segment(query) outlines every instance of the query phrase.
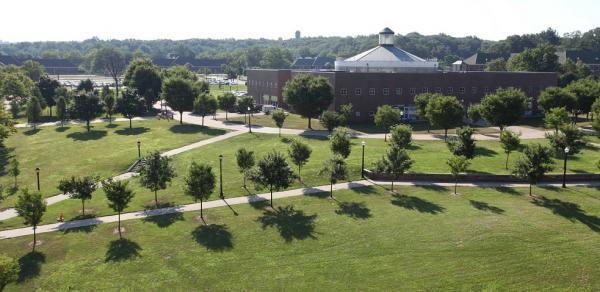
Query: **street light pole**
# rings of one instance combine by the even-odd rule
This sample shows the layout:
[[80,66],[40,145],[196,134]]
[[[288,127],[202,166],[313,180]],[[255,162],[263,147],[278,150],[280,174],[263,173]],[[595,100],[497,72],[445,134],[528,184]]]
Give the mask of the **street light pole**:
[[37,190],[40,191],[40,168],[38,167],[36,167],[35,172],[36,170],[37,182]]
[[223,191],[222,172],[222,165],[223,155],[219,155],[219,163],[220,183],[220,198],[223,199],[224,197]]
[[250,113],[251,108],[249,107],[247,108],[248,112],[248,119],[249,129],[249,133],[252,133],[251,124],[251,111]]
[[562,187],[565,188],[566,188],[566,178],[567,162],[568,154],[570,149],[568,148],[570,147],[565,147],[564,152],[564,157],[563,174],[563,178]]
[[364,162],[365,148],[366,142],[364,141],[361,142],[362,149],[361,172],[361,176],[363,179],[365,178],[364,173],[364,166],[365,168]]
[[139,141],[137,141],[138,155],[138,159],[141,158],[141,142]]

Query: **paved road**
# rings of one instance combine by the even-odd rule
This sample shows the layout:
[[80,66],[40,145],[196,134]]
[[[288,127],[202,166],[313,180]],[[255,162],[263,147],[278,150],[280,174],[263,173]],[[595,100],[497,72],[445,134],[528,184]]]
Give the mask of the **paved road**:
[[[95,225],[105,223],[117,222],[119,216],[115,215],[112,215],[95,218],[43,225],[37,227],[37,233],[45,233]],[[125,221],[180,212],[200,211],[200,203],[190,204],[158,209],[125,213],[121,215],[121,220]],[[250,203],[261,201],[269,200],[271,194],[267,193],[210,201],[203,203],[203,208],[206,209]],[[327,185],[322,186],[294,189],[273,193],[273,199],[278,199],[317,193],[328,192],[331,186]],[[376,185],[387,185],[391,182],[377,182],[366,180],[343,183],[333,185],[333,191],[359,188]],[[31,235],[33,234],[33,228],[29,227],[0,231],[0,240],[17,237]],[[518,183],[459,183],[458,185],[462,187],[528,187],[528,184]],[[409,186],[428,185],[450,187],[455,185],[452,183],[416,182],[395,182],[395,186]],[[568,186],[600,186],[599,182],[570,184]],[[554,186],[559,187],[561,184],[541,184],[539,185]]]

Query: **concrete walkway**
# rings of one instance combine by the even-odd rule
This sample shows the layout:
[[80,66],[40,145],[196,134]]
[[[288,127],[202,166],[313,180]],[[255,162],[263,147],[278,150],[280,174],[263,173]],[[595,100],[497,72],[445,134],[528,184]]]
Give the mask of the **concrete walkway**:
[[[37,233],[45,233],[89,226],[105,223],[112,223],[118,221],[118,215],[109,215],[109,216],[43,225],[37,227]],[[121,221],[125,221],[169,214],[180,212],[188,212],[200,210],[200,203],[189,204],[150,210],[132,212],[121,214]],[[209,201],[203,203],[203,208],[208,209],[270,200],[270,193],[261,194]],[[331,186],[327,185],[322,186],[302,188],[277,192],[273,193],[273,199],[279,199],[325,192],[329,192]],[[388,185],[392,182],[378,182],[367,180],[362,180],[353,182],[341,183],[333,185],[333,191],[349,189],[353,189],[377,185]],[[34,230],[31,226],[22,228],[0,231],[0,240],[5,239],[23,236],[32,235]],[[523,183],[490,183],[483,182],[479,183],[459,183],[458,186],[465,187],[527,187],[530,185]],[[453,187],[454,183],[414,182],[395,182],[395,186],[421,186],[423,185],[432,186]],[[600,186],[600,182],[569,184],[570,187],[577,186]],[[562,184],[540,184],[538,185],[560,187]]]

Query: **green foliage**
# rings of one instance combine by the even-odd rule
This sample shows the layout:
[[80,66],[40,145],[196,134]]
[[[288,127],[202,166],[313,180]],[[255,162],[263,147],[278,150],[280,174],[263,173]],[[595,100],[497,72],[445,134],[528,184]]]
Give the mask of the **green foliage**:
[[81,92],[75,95],[73,100],[73,104],[71,108],[71,114],[73,117],[81,119],[86,121],[86,126],[88,133],[90,130],[90,121],[100,116],[102,112],[102,105],[98,96],[94,93],[89,93]]
[[27,116],[28,123],[32,124],[35,129],[36,125],[40,120],[42,110],[39,99],[37,98],[33,97],[28,100],[26,108]]
[[56,103],[57,109],[57,117],[61,123],[61,126],[64,122],[64,121],[68,119],[68,110],[67,101],[65,97],[61,96],[59,96]]
[[268,153],[262,158],[259,161],[256,169],[250,174],[250,178],[255,184],[258,190],[265,188],[268,188],[271,194],[271,206],[273,205],[272,198],[272,194],[274,190],[281,190],[289,187],[295,178],[293,172],[285,158],[281,153],[274,151]]
[[275,110],[271,113],[272,119],[277,127],[279,128],[279,136],[281,136],[281,129],[283,126],[287,115],[283,110],[279,109],[278,109],[276,110]]
[[110,90],[108,86],[104,86],[102,89],[101,94],[100,94],[102,106],[109,118],[109,124],[112,123],[112,116],[117,107],[117,101],[111,90]]
[[186,67],[185,66],[177,65],[178,66],[173,66],[166,69],[162,71],[162,76],[163,80],[176,78],[185,80],[190,82],[190,84],[191,84],[195,83],[198,79],[197,75]]
[[331,151],[335,154],[339,155],[345,159],[350,155],[351,149],[351,143],[350,136],[349,132],[345,129],[338,129],[330,138],[330,145]]
[[144,163],[140,171],[140,177],[139,181],[142,186],[154,192],[155,196],[155,205],[158,206],[157,191],[166,189],[176,175],[175,170],[171,164],[171,158],[167,156],[162,156],[159,151],[155,151],[143,158]]
[[91,176],[79,177],[75,177],[73,176],[69,179],[62,179],[59,183],[58,189],[64,194],[68,195],[73,199],[78,199],[82,201],[82,215],[85,215],[85,200],[92,200],[92,195],[98,187],[99,178]]
[[135,59],[130,62],[125,71],[123,83],[129,87],[136,90],[139,95],[143,96],[147,106],[149,109],[158,98],[160,94],[162,85],[162,80],[159,68],[148,59]]
[[287,48],[280,46],[271,46],[264,51],[263,57],[260,63],[261,68],[280,69],[284,69],[289,68],[292,61],[292,57],[291,53]]
[[23,189],[21,195],[19,195],[17,203],[15,205],[15,209],[20,217],[24,220],[24,224],[33,226],[34,230],[41,221],[42,217],[45,212],[47,207],[46,203],[39,192],[31,192],[27,189]]
[[406,148],[410,147],[412,140],[412,128],[410,125],[402,124],[397,124],[391,128],[390,135],[391,133],[391,139],[390,144],[394,147],[402,148]]
[[577,103],[577,99],[575,95],[568,90],[558,87],[548,87],[541,92],[538,98],[538,105],[546,112],[547,112],[554,108],[564,108],[569,111],[573,111]]
[[0,254],[0,291],[3,291],[6,286],[10,283],[17,281],[20,271],[20,267],[18,261],[10,257]]
[[568,111],[563,107],[558,108],[552,108],[547,111],[544,118],[545,126],[547,128],[555,129],[555,132],[558,132],[559,128],[569,123],[570,122],[569,115]]
[[332,88],[327,79],[321,76],[302,74],[293,78],[287,82],[283,89],[283,94],[285,103],[291,106],[294,111],[303,117],[308,118],[308,128],[311,128],[311,119],[316,117],[328,108],[333,100]]
[[24,98],[32,96],[34,92],[35,84],[32,80],[21,71],[18,68],[16,72],[4,72],[0,71],[0,96],[7,98],[12,96],[12,99],[22,100]]
[[23,71],[32,81],[37,82],[46,74],[45,67],[39,63],[35,61],[30,60],[26,60],[21,66],[21,68]]
[[594,114],[596,117],[600,117],[600,97],[598,97],[594,102],[592,105],[591,109]]
[[18,159],[17,161],[16,157],[13,157],[10,161],[8,166],[7,173],[13,177],[14,177],[14,187],[16,190],[17,186],[17,179],[21,172],[20,169]]
[[128,182],[122,181],[113,181],[111,178],[106,181],[102,182],[102,186],[107,198],[108,202],[108,206],[114,211],[118,213],[118,228],[119,236],[122,237],[121,232],[121,225],[120,214],[126,209],[133,198],[135,194],[128,186]]
[[455,179],[454,192],[455,196],[457,193],[457,189],[458,177],[459,175],[467,170],[470,164],[470,162],[467,157],[454,155],[450,158],[446,162],[450,169],[450,171],[452,175]]
[[305,165],[308,161],[312,152],[312,150],[309,145],[298,140],[293,140],[290,145],[290,147],[288,150],[288,154],[293,163],[298,166],[298,176],[301,181],[301,167]]
[[374,120],[376,126],[385,129],[385,139],[387,142],[387,134],[392,126],[396,125],[396,124],[400,123],[401,118],[401,114],[399,109],[394,108],[389,105],[385,105],[378,107],[377,111],[375,115]]
[[508,60],[507,67],[510,71],[519,71],[542,72],[553,72],[557,71],[559,65],[555,47],[547,44],[541,44],[534,48],[527,48],[522,52]]
[[10,136],[12,134],[16,132],[16,130],[14,126],[15,123],[12,118],[10,113],[6,112],[7,111],[3,108],[5,107],[0,107],[0,148],[4,146],[4,140]]
[[212,193],[215,187],[215,176],[212,171],[212,167],[205,163],[200,163],[192,162],[188,172],[188,176],[184,178],[185,184],[185,193],[190,196],[196,200],[204,201],[208,199]]
[[578,113],[588,113],[592,110],[592,105],[595,101],[600,95],[600,83],[596,81],[591,78],[585,78],[572,82],[566,87],[566,91],[567,90],[576,96],[576,104],[575,108]]
[[333,190],[332,186],[339,181],[347,178],[348,174],[348,168],[344,159],[345,158],[339,155],[335,154],[331,158],[323,162],[322,168],[320,169],[319,174],[328,177],[330,184],[330,197],[333,197]]
[[254,106],[254,99],[250,96],[242,96],[237,99],[238,110],[239,112],[246,113],[248,112],[248,107],[253,108]]
[[81,80],[77,86],[76,90],[78,91],[93,92],[94,88],[94,84],[93,81],[88,78],[89,79]]
[[176,111],[180,112],[180,124],[183,124],[182,119],[183,111],[189,111],[193,110],[194,106],[195,96],[194,91],[192,87],[192,83],[188,80],[178,77],[173,77],[166,80],[162,86],[162,92],[165,99],[169,107]]
[[[395,145],[391,145],[384,156],[376,163],[375,171],[377,172],[391,174],[394,178],[398,179],[405,173],[409,170],[414,162],[409,156],[407,151],[403,148],[399,147]],[[392,181],[392,192],[393,190],[393,179]]]
[[336,112],[332,111],[324,111],[321,115],[319,120],[322,126],[327,129],[330,133],[336,128],[340,126],[344,123],[344,117]]
[[521,144],[520,135],[514,132],[505,129],[501,132],[500,137],[500,143],[502,148],[506,154],[507,156],[505,165],[505,169],[508,169],[508,164],[509,156],[512,151],[516,151],[520,149],[521,148]]
[[39,90],[44,100],[45,104],[51,108],[56,104],[57,89],[61,86],[59,82],[46,76],[42,76],[39,80],[37,84]]
[[10,112],[13,118],[18,118],[19,114],[21,110],[21,104],[20,104],[18,99],[16,97],[9,101],[11,102],[9,103],[10,107]]
[[481,102],[481,113],[483,117],[488,123],[498,127],[502,130],[507,126],[517,123],[524,115],[527,108],[527,98],[521,90],[510,87],[508,88],[500,88],[493,94],[486,95]]
[[474,138],[472,136],[475,131],[472,127],[466,126],[456,130],[457,137],[453,137],[449,138],[446,142],[448,149],[456,156],[463,156],[468,159],[472,159],[475,155],[475,151],[476,147]]
[[144,99],[140,96],[138,94],[135,90],[128,89],[123,93],[121,98],[117,99],[117,111],[125,117],[129,119],[130,130],[132,126],[131,120],[137,116],[142,116],[146,111],[146,103]]
[[414,101],[416,108],[416,115],[422,118],[427,118],[427,113],[426,109],[428,104],[431,99],[441,96],[440,94],[432,93],[420,93],[422,94],[418,94],[414,97]]
[[574,61],[568,58],[567,58],[565,62],[559,66],[558,73],[559,71],[559,86],[564,87],[574,81],[585,78],[589,77],[592,73],[589,67],[584,63],[580,60]]
[[202,116],[202,126],[204,126],[204,117],[212,114],[216,113],[218,106],[218,102],[215,97],[208,93],[201,93],[194,102],[193,108],[193,112]]
[[507,71],[507,63],[505,59],[503,58],[498,58],[488,61],[485,65],[485,71],[496,72],[503,71]]
[[434,126],[443,128],[445,132],[445,137],[447,137],[447,130],[461,125],[464,113],[463,105],[453,96],[438,96],[438,97],[430,99],[426,108],[426,116],[430,123]]
[[352,116],[353,111],[353,107],[352,103],[347,103],[349,104],[344,104],[339,107],[339,113],[343,119],[342,124],[347,124],[350,119]]
[[226,112],[226,119],[228,119],[227,114],[229,113],[228,112],[232,111],[236,108],[236,104],[237,100],[236,96],[231,93],[228,92],[221,95],[218,98],[218,107]]
[[481,120],[482,120],[482,109],[480,104],[472,104],[468,107],[467,114],[468,118],[472,120],[471,121],[472,123],[476,123]]
[[119,79],[125,67],[126,63],[125,56],[121,50],[112,46],[105,46],[98,49],[94,52],[91,67],[94,73],[106,74],[112,77],[115,83],[116,89],[116,95],[119,96]]
[[[531,144],[526,146],[522,156],[515,163],[512,173],[519,178],[525,179],[531,184],[537,184],[544,176],[548,172],[554,168],[551,156],[551,149],[536,143],[537,144]],[[530,196],[531,194],[531,186],[530,188]]]
[[584,135],[576,126],[570,125],[564,125],[560,127],[558,132],[551,134],[546,134],[546,138],[549,140],[551,147],[555,150],[556,154],[560,156],[564,155],[564,149],[569,146],[569,155],[571,155],[579,153],[586,143],[583,139]]
[[243,174],[244,180],[244,188],[246,188],[246,180],[250,171],[255,165],[255,160],[254,153],[253,151],[249,151],[244,148],[241,148],[237,150],[236,155],[236,160],[239,171]]

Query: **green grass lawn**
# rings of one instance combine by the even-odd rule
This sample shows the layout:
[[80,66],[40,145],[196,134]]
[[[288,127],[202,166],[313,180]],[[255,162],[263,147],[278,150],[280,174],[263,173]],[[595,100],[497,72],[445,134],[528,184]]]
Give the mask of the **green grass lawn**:
[[[299,115],[291,113],[289,113],[284,123],[284,128],[297,129],[302,129],[300,130],[308,129],[308,119],[304,118]],[[352,130],[365,133],[383,133],[382,129],[376,126],[372,123],[357,123],[349,124],[348,127]],[[443,134],[445,130],[434,127],[428,130],[428,123],[419,122],[410,124],[413,129],[413,133],[418,134],[424,134],[428,133],[435,134]],[[271,115],[258,115],[252,117],[251,124],[266,127],[276,127]],[[488,127],[472,126],[476,128],[478,133],[487,134],[500,132],[497,129]],[[313,130],[326,130],[320,123],[318,119],[312,119],[311,124]],[[229,122],[244,123],[244,116],[241,117],[229,118]],[[455,129],[449,129],[447,133],[455,133]]]
[[210,92],[216,97],[225,93],[232,91],[247,91],[247,87],[243,84],[237,84],[229,86],[230,85],[224,85],[218,86],[220,85],[211,84],[209,87]]
[[592,188],[535,188],[536,200],[524,195],[526,189],[461,188],[459,196],[450,196],[450,189],[426,187],[401,188],[396,196],[378,187],[335,192],[336,201],[318,195],[277,200],[274,209],[260,205],[232,205],[238,216],[226,207],[205,211],[208,226],[201,225],[195,212],[124,222],[124,240],[119,240],[114,231],[116,223],[83,229],[42,234],[37,237],[43,242],[36,253],[30,253],[31,236],[0,241],[1,252],[18,258],[23,268],[18,284],[10,284],[6,291],[57,290],[202,290],[211,291],[256,290],[328,291],[351,290],[363,291],[500,290],[540,291],[545,290],[600,291],[600,239],[600,191]]
[[[255,151],[258,159],[269,151],[275,150],[286,153],[289,146],[289,140],[293,136],[285,136],[283,140],[276,135],[262,134],[244,134],[226,140],[180,154],[173,158],[173,163],[178,175],[167,190],[159,191],[159,200],[164,204],[184,204],[194,202],[183,191],[185,177],[189,166],[192,161],[209,163],[213,168],[214,174],[218,176],[218,155],[223,154],[223,188],[225,197],[236,197],[256,193],[268,192],[265,190],[256,190],[249,180],[248,190],[242,189],[243,175],[238,172],[235,159],[235,153],[240,146]],[[449,173],[448,167],[445,162],[451,155],[443,141],[416,141],[410,151],[410,155],[415,161],[412,172]],[[305,137],[299,138],[310,144],[313,150],[309,163],[302,168],[303,183],[296,182],[290,186],[290,189],[306,186],[324,185],[328,183],[326,178],[317,174],[323,162],[330,157],[329,144],[327,138],[314,138]],[[505,157],[497,141],[477,141],[479,155],[473,161],[468,172],[493,173],[510,173],[504,169]],[[568,172],[597,172],[595,164],[589,162],[600,160],[600,150],[588,147],[580,154],[571,158],[568,167]],[[80,216],[81,204],[79,200],[68,200],[48,207],[48,211],[43,219],[44,223],[54,223],[59,214],[63,213],[67,221]],[[138,178],[131,179],[131,184],[137,195],[126,211],[142,210],[154,206],[154,194],[138,184]],[[365,159],[367,167],[371,167],[375,161],[381,157],[386,150],[386,143],[380,139],[366,139]],[[360,180],[361,151],[360,140],[353,139],[352,153],[347,160],[349,166],[350,180]],[[108,208],[105,196],[100,189],[94,195],[93,199],[85,204],[90,209],[88,213],[94,213],[99,216],[114,213]],[[0,223],[0,230],[22,226],[22,220],[15,218]],[[556,160],[556,172],[560,172],[561,157]],[[212,199],[216,199],[219,194],[218,184],[212,195]],[[519,154],[513,152],[510,161],[514,161]],[[545,140],[526,140],[527,143],[542,142]]]
[[[224,133],[224,130],[216,130],[188,124],[180,125],[172,121],[157,120],[133,121],[133,130],[128,128],[129,122],[121,122],[110,125],[103,123],[95,123],[91,132],[87,133],[84,125],[74,125],[66,127],[40,127],[36,130],[25,128],[21,129],[5,141],[6,148],[1,157],[4,161],[2,165],[0,183],[6,187],[12,187],[14,179],[6,173],[6,161],[8,157],[16,156],[20,164],[21,174],[18,178],[19,187],[36,188],[35,167],[41,168],[40,181],[44,197],[58,194],[57,185],[59,180],[65,177],[73,175],[98,175],[105,178],[124,172],[137,158],[137,141],[141,142],[142,153],[157,150],[162,151],[182,146]],[[12,204],[16,196],[10,196],[5,204]]]

